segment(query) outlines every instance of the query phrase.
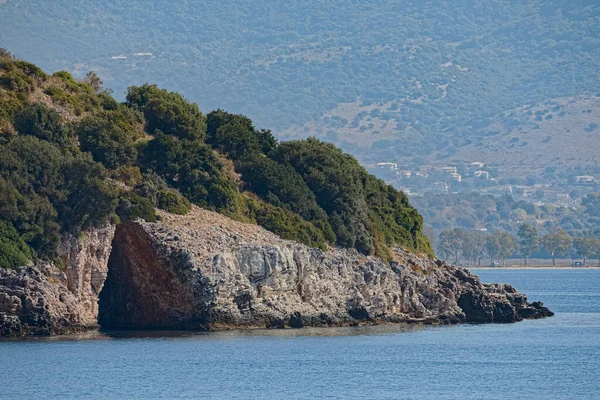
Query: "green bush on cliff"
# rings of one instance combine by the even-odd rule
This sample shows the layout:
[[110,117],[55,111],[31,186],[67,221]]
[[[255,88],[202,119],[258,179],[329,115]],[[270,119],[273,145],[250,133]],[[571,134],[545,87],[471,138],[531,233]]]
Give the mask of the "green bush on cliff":
[[76,80],[67,71],[60,71],[55,73],[49,78],[44,86],[44,93],[51,97],[52,101],[67,109],[76,116],[81,116],[85,113],[94,113],[103,110],[116,110],[117,102],[104,92],[97,92],[89,82],[84,80]]
[[326,242],[322,232],[312,224],[304,220],[298,215],[282,208],[264,202],[251,196],[246,197],[247,216],[253,221],[270,231],[285,239],[292,240],[314,247],[326,250]]
[[91,153],[96,161],[103,163],[107,168],[115,169],[121,166],[130,164],[137,160],[137,150],[135,146],[135,140],[140,139],[140,134],[136,130],[131,121],[120,111],[103,111],[93,116],[88,116],[75,125],[74,131],[79,138],[81,149]]
[[129,106],[142,110],[148,124],[149,133],[153,134],[159,130],[167,134],[176,136],[181,139],[200,140],[204,139],[206,132],[206,118],[200,111],[195,103],[188,102],[184,97],[177,93],[158,88],[156,85],[147,85],[135,87],[129,87],[127,95],[127,102]]
[[148,222],[156,222],[157,218],[153,204],[147,199],[132,192],[126,192],[119,198],[119,202],[116,208],[116,213],[122,221],[142,219]]
[[19,235],[15,228],[10,224],[0,221],[0,268],[15,268],[26,265],[34,257],[31,249]]
[[66,146],[70,141],[68,131],[61,122],[60,116],[55,110],[49,109],[44,103],[33,103],[26,106],[15,115],[13,125],[20,134],[34,136],[40,139],[48,141],[59,145]]
[[277,142],[269,130],[256,130],[252,122],[248,117],[238,114],[232,114],[222,110],[217,110],[207,114],[207,143],[235,160],[261,153],[266,154],[276,147]]
[[61,232],[69,232],[74,233],[85,228],[102,225],[108,221],[114,209],[117,193],[113,186],[107,183],[105,171],[102,165],[94,162],[88,154],[84,154],[70,148],[62,149],[52,143],[29,136],[18,136],[9,140],[0,146],[0,220],[11,223],[26,243],[33,248],[39,257],[49,257],[54,256]]
[[21,99],[19,99],[19,96],[14,93],[8,92],[2,92],[0,95],[0,120],[11,121],[15,113],[21,109],[23,104]]
[[62,168],[63,180],[61,187],[63,198],[56,204],[59,220],[64,231],[77,232],[84,229],[105,225],[114,211],[118,194],[117,188],[106,180],[107,176],[105,169],[101,164],[94,162],[89,154],[84,154],[68,157]]
[[287,209],[299,215],[304,219],[311,222],[314,226],[320,230],[324,238],[331,244],[335,244],[336,236],[328,222],[326,212],[317,204],[315,196],[301,176],[290,165],[280,164],[275,161],[263,156],[256,156],[236,163],[237,171],[242,174],[243,181],[247,190],[251,191],[273,205]]
[[142,182],[135,186],[134,191],[139,195],[149,200],[154,206],[171,213],[182,215],[187,214],[191,208],[191,203],[176,190],[172,188],[169,188],[165,181],[158,175],[154,173],[150,173],[145,175]]
[[190,202],[186,198],[182,196],[177,192],[171,189],[161,189],[157,194],[157,205],[159,208],[171,213],[182,215],[186,214],[190,211],[191,207]]
[[146,170],[153,171],[159,175],[171,186],[177,189],[192,202],[198,206],[212,208],[220,212],[231,214],[237,214],[239,196],[234,183],[223,173],[223,165],[210,147],[198,140],[188,140],[170,136],[158,131],[154,140],[150,141],[144,151],[142,164]]
[[34,87],[34,82],[31,78],[24,74],[18,71],[14,70],[9,70],[0,75],[0,87],[9,90],[18,94],[26,94],[32,91]]
[[421,233],[422,218],[409,204],[407,198],[400,192],[372,176],[351,156],[344,153],[333,145],[312,138],[302,141],[283,142],[269,155],[279,163],[291,165],[302,177],[315,196],[318,204],[328,215],[330,224],[337,237],[337,243],[344,247],[352,247],[365,254],[378,253],[386,246],[400,245],[410,249],[432,254],[431,248],[426,245]]

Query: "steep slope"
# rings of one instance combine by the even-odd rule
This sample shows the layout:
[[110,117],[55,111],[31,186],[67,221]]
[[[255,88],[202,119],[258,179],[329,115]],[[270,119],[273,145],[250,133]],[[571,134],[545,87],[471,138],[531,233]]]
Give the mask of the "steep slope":
[[[182,95],[147,84],[129,88],[124,104],[112,98],[94,73],[79,81],[63,70],[49,75],[33,64],[16,59],[0,48],[0,335],[57,334],[95,328],[97,315],[105,327],[156,328],[201,328],[322,325],[391,322],[507,322],[552,315],[542,304],[528,304],[525,296],[505,285],[483,285],[471,274],[434,261],[430,244],[422,232],[423,220],[404,194],[371,175],[356,160],[333,145],[314,139],[278,143],[269,130],[256,129],[248,117],[217,110],[205,115]],[[99,308],[97,300],[108,272],[108,278]]]

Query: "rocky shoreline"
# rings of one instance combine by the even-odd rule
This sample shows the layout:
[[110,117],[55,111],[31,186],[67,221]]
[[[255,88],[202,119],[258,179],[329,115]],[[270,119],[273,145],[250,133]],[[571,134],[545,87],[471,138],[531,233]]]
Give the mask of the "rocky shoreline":
[[0,269],[0,336],[49,335],[79,332],[100,327],[110,329],[187,329],[210,330],[248,328],[299,328],[305,326],[343,326],[394,323],[505,323],[554,315],[542,303],[531,303],[511,286],[502,284],[484,284],[467,270],[437,260],[423,259],[399,249],[395,250],[394,261],[388,263],[374,257],[366,257],[352,250],[331,249],[325,252],[283,239],[255,225],[239,223],[211,211],[194,208],[189,215],[181,216],[160,212],[161,221],[156,223],[128,222],[66,239],[60,253],[65,266],[61,269],[51,263],[25,267],[16,271]]
[[43,262],[13,270],[0,269],[0,336],[50,335],[75,333],[97,328],[98,297],[106,279],[108,263],[115,226],[85,232],[77,237],[66,235],[58,248],[62,265],[60,267],[52,263]]

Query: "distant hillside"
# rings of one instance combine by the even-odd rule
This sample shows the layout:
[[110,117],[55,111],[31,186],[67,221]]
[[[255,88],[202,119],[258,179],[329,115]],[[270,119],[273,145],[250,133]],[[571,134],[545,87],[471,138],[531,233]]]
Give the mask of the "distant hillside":
[[454,155],[438,153],[433,157],[451,160],[479,161],[483,159],[489,165],[501,168],[501,175],[515,175],[533,172],[540,172],[549,166],[559,167],[572,166],[589,166],[598,167],[598,155],[600,151],[600,97],[582,96],[555,100],[535,106],[520,107],[495,117],[487,128],[487,134],[480,137],[475,137],[473,143],[458,149]]
[[[361,155],[362,162],[371,163],[393,161],[409,167],[416,156],[420,163],[441,166],[457,162],[483,162],[489,167],[498,169],[499,177],[517,176],[533,173],[539,173],[549,166],[559,167],[578,166],[598,166],[597,156],[600,151],[600,96],[579,96],[558,99],[516,108],[496,115],[488,120],[488,124],[464,142],[457,138],[445,137],[438,143],[431,143],[434,148],[427,154],[420,154],[415,144],[428,138],[416,129],[408,128],[402,132],[397,131],[403,123],[389,117],[390,104],[377,104],[365,105],[359,102],[343,104],[326,113],[320,123],[313,122],[283,131],[282,138],[297,138],[309,135],[322,136],[348,151]],[[396,147],[413,150],[402,156],[398,156]],[[323,124],[336,128],[324,129]]]
[[[225,108],[251,116],[259,126],[272,126],[279,138],[298,138],[313,134],[339,145],[365,162],[409,161],[417,155],[444,161],[450,157],[471,159],[474,150],[493,161],[498,157],[496,149],[510,149],[509,163],[521,163],[526,159],[519,155],[535,151],[533,161],[547,164],[554,159],[547,154],[555,152],[559,162],[585,162],[598,146],[578,131],[598,122],[598,101],[590,98],[600,93],[600,23],[600,4],[596,0],[511,2],[507,1],[374,1],[334,2],[297,1],[278,3],[264,1],[244,2],[238,0],[173,2],[140,0],[128,1],[31,1],[9,0],[0,4],[0,44],[50,70],[65,69],[80,77],[95,69],[122,100],[126,86],[151,81],[180,92],[197,102],[202,109]],[[541,122],[527,119],[518,111],[527,105],[535,112],[550,105]],[[571,115],[579,105],[592,111],[580,120]],[[570,128],[567,147],[554,135]],[[552,107],[567,100],[563,118]]]

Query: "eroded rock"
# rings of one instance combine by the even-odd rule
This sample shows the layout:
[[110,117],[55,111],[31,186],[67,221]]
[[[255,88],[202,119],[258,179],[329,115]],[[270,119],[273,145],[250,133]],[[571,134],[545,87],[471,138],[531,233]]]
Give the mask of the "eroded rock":
[[[282,239],[256,226],[239,223],[205,210],[195,209],[186,217],[161,213],[161,223],[129,222],[118,227],[114,244],[115,258],[111,257],[109,278],[102,295],[101,325],[112,328],[171,328],[214,329],[270,327],[336,326],[403,322],[444,323],[471,322],[511,322],[550,315],[548,309],[528,304],[527,298],[509,285],[485,285],[467,270],[456,268],[443,262],[419,258],[400,249],[395,250],[396,261],[388,263],[374,257],[366,257],[352,250],[331,249],[325,252]],[[165,239],[178,236],[177,243]]]
[[60,268],[56,264],[43,262],[36,266],[23,267],[18,270],[10,270],[0,269],[0,336],[46,335],[79,332],[97,327],[98,305],[98,298],[107,274],[107,264],[111,249],[111,244],[115,228],[110,226],[105,228],[86,231],[77,237],[66,235],[61,242],[59,248],[59,255],[62,261]]
[[47,263],[22,268],[16,271],[0,270],[0,335],[44,335],[76,332],[97,327],[98,320],[103,328],[152,329],[193,329],[274,328],[314,326],[338,326],[402,322],[415,323],[510,322],[553,315],[540,303],[529,304],[526,297],[507,284],[484,285],[468,270],[456,268],[439,260],[423,259],[399,249],[395,249],[395,261],[388,263],[374,257],[366,257],[353,250],[331,249],[325,252],[283,239],[255,225],[239,223],[216,213],[194,207],[188,216],[180,216],[159,212],[162,221],[155,223],[138,221],[86,232],[78,237],[66,237],[59,247],[64,269]]

